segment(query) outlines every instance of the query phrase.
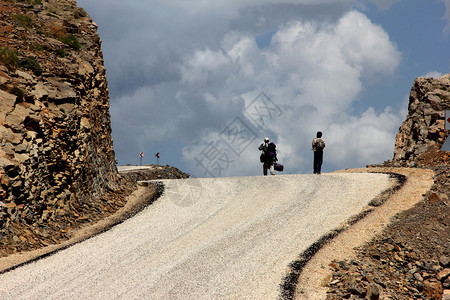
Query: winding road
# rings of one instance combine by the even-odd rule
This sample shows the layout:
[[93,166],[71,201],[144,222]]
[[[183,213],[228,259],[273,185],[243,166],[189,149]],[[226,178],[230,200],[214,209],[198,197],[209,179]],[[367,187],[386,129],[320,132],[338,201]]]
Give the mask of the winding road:
[[133,217],[105,232],[52,255],[0,275],[0,299],[238,299],[278,299],[280,292],[280,284],[287,273],[289,264],[312,244],[330,231],[341,226],[351,217],[362,211],[373,198],[392,186],[393,182],[386,174],[352,173],[334,173],[318,175],[288,175],[200,179],[164,180],[165,192],[158,200]]

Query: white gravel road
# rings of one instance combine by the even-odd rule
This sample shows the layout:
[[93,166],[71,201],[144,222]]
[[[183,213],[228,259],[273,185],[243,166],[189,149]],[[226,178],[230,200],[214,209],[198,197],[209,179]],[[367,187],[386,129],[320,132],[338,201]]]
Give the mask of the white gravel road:
[[121,172],[133,171],[138,170],[149,169],[153,169],[156,167],[151,165],[138,166],[130,165],[126,165],[124,166],[117,166],[118,171]]
[[277,299],[280,292],[279,285],[288,270],[289,263],[296,259],[300,253],[326,233],[339,226],[350,217],[358,213],[378,194],[392,185],[387,174],[349,174],[293,175],[245,177],[210,179],[165,180],[166,190],[162,197],[139,214],[106,232],[46,258],[0,275],[0,299]]

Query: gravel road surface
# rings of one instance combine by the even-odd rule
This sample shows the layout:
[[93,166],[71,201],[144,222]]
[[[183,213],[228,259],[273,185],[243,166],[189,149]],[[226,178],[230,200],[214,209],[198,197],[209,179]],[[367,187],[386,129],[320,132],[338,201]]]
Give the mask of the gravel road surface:
[[390,176],[383,174],[341,174],[263,176],[208,179],[163,180],[166,187],[164,196],[132,218],[97,236],[48,257],[0,275],[0,299],[220,299],[278,299],[280,292],[279,286],[288,269],[289,263],[296,259],[300,253],[326,233],[342,224],[349,218],[357,214],[377,195],[391,186]]
[[152,169],[155,167],[150,165],[140,166],[127,165],[125,166],[117,166],[118,171],[120,172],[124,172],[137,170],[148,169]]

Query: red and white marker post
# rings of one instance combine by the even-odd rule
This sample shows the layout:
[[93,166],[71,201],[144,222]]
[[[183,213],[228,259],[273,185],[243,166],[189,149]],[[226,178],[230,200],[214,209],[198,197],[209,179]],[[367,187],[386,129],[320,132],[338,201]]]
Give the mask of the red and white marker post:
[[144,152],[140,152],[139,156],[140,158],[140,164],[142,167],[142,161],[144,156]]

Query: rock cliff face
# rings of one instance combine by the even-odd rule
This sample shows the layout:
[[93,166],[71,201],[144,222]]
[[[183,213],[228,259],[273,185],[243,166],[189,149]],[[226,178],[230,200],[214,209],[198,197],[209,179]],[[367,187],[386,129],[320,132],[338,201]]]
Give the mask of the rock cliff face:
[[38,243],[36,237],[48,237],[56,233],[64,235],[70,227],[84,220],[81,212],[94,209],[98,211],[107,210],[111,204],[110,197],[122,191],[116,166],[111,135],[107,81],[102,57],[101,44],[96,25],[83,9],[77,7],[75,1],[63,0],[0,0],[0,204],[0,243]]
[[408,116],[400,128],[396,138],[393,162],[395,166],[415,166],[420,165],[421,157],[428,154],[433,155],[429,152],[437,152],[444,142],[449,133],[444,129],[445,125],[445,110],[450,110],[450,74],[447,74],[437,79],[429,78],[417,78],[414,83],[411,90],[409,99]]

